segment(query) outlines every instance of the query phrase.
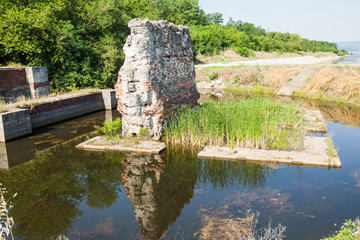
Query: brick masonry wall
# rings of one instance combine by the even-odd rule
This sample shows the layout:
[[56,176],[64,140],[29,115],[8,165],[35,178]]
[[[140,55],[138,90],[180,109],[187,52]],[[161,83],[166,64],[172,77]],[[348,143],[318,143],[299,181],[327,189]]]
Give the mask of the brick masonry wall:
[[118,103],[118,110],[122,114],[123,126],[123,135],[127,135],[138,134],[140,127],[147,128],[154,139],[161,138],[164,120],[170,112],[182,105],[196,105],[200,95],[196,88],[195,71],[193,61],[193,47],[189,33],[189,28],[185,26],[178,26],[167,21],[153,21],[137,19],[132,19],[128,25],[132,31],[124,46],[125,61],[119,72],[118,80],[115,86]]
[[26,84],[27,86],[25,69],[23,68],[18,69],[16,68],[0,68],[0,88],[6,90],[10,90],[17,87],[26,86]]
[[0,96],[6,99],[7,100],[14,100],[20,96],[30,97],[30,89],[28,83],[27,85],[25,69],[21,68],[1,67],[0,70]]
[[27,67],[23,68],[5,67],[0,67],[0,96],[8,100],[12,101],[21,96],[29,97],[33,98],[37,96],[47,96],[50,92],[50,85],[49,85],[47,69],[46,67]]

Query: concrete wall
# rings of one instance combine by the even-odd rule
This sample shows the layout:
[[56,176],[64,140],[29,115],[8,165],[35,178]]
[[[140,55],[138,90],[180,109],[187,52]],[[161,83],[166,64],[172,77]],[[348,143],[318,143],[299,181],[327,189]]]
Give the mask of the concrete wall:
[[23,136],[31,133],[33,129],[39,128],[59,122],[101,110],[107,110],[114,109],[117,105],[115,97],[115,90],[101,90],[100,92],[87,94],[82,96],[68,98],[46,103],[35,105],[27,109],[16,109],[0,114],[0,142],[5,142],[15,138]]
[[33,99],[34,98],[38,96],[46,96],[50,94],[50,87],[48,79],[48,75],[47,68],[45,67],[25,67],[26,76],[27,82],[30,88],[30,95]]
[[137,19],[132,19],[128,25],[132,31],[124,46],[125,61],[119,72],[118,80],[115,88],[118,101],[118,110],[122,114],[123,126],[123,134],[126,135],[138,134],[140,128],[143,127],[147,128],[154,139],[159,139],[162,134],[162,124],[169,113],[181,105],[196,105],[200,95],[196,89],[195,72],[193,61],[193,47],[189,33],[189,28],[185,26],[178,26],[172,23],[165,21],[153,21]]
[[101,91],[100,92],[72,98],[59,100],[49,103],[40,104],[33,106],[30,112],[31,118],[31,123],[32,129],[35,129],[58,122],[62,121],[104,109],[104,104]]
[[13,109],[9,111],[1,114],[0,115],[0,142],[4,142],[8,140],[13,139],[17,137],[26,135],[32,132],[32,130],[30,118],[30,111],[27,109]]

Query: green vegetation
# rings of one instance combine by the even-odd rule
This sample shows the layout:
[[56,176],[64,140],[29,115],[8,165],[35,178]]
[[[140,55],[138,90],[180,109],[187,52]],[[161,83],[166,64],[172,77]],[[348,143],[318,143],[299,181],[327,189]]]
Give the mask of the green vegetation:
[[[14,224],[13,218],[9,216],[8,212],[11,207],[11,202],[8,201],[17,196],[16,192],[12,197],[7,200],[6,201],[5,196],[4,196],[7,192],[6,188],[2,187],[2,185],[0,182],[0,224],[1,228],[0,237],[1,240],[6,240],[10,234],[12,239],[14,239],[13,237],[12,228]],[[10,206],[7,206],[9,202]]]
[[254,95],[258,96],[260,95],[273,96],[277,95],[274,89],[266,88],[259,85],[255,85],[253,86],[240,86],[236,87],[232,86],[226,86],[226,88],[224,88],[225,93],[229,93],[233,95],[234,96],[239,96],[246,95],[250,96]]
[[350,220],[346,220],[341,227],[342,228],[338,231],[332,236],[327,238],[323,238],[322,240],[358,240],[360,239],[360,235],[359,230],[360,230],[359,219],[357,219],[354,221]]
[[223,21],[221,13],[206,14],[200,7],[197,0],[65,0],[59,0],[51,1],[47,0],[19,1],[0,1],[0,65],[5,66],[11,63],[24,66],[32,65],[39,66],[47,66],[51,83],[52,91],[65,91],[88,87],[105,88],[112,87],[116,81],[117,73],[124,60],[124,55],[122,48],[129,33],[127,25],[128,21],[133,18],[166,19],[177,24],[188,25],[191,29],[191,35],[194,44],[195,54],[212,54],[231,47],[238,53],[245,56],[252,56],[255,51],[263,51],[292,52],[307,51],[314,52],[321,51],[345,54],[345,51],[338,51],[335,44],[331,43],[305,40],[295,34],[268,32],[250,23],[229,21],[226,26],[222,25]]
[[112,122],[108,120],[105,121],[102,127],[98,126],[95,126],[96,131],[97,129],[97,134],[100,133],[105,134],[103,135],[107,138],[105,139],[111,140],[118,139],[120,136],[122,128],[122,122],[120,118],[118,118]]
[[206,102],[199,108],[185,108],[171,116],[164,132],[165,140],[168,144],[180,145],[185,147],[211,145],[237,147],[246,147],[266,149],[281,149],[298,148],[298,139],[304,134],[295,130],[297,126],[303,121],[303,115],[295,104],[285,104],[279,100],[273,100],[261,97],[255,97],[236,101],[218,102]]
[[321,93],[312,93],[300,92],[294,91],[291,96],[295,98],[296,99],[301,99],[315,101],[320,104],[323,105],[333,106],[340,107],[359,107],[360,105],[360,97],[359,95],[358,99],[352,101],[350,98],[350,100],[343,96],[339,97],[330,95],[330,94],[319,92]]
[[214,72],[212,73],[207,75],[207,77],[211,80],[216,80],[214,79],[218,78],[219,75],[218,72]]
[[262,28],[250,23],[239,21],[236,22],[231,19],[226,26],[224,26],[217,24],[211,24],[203,26],[191,26],[191,36],[194,43],[194,47],[196,54],[212,54],[217,53],[222,50],[230,48],[239,54],[245,56],[254,56],[254,51],[277,52],[281,53],[290,52],[294,53],[299,52],[332,52],[340,55],[341,56],[348,54],[347,52],[343,50],[339,51],[336,44],[322,41],[314,41],[301,38],[300,36],[296,34],[273,32],[267,32]]

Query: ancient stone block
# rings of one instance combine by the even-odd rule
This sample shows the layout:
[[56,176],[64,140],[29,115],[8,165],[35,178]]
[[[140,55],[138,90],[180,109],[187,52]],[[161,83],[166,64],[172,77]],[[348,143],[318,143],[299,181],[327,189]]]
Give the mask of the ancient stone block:
[[131,35],[128,37],[123,49],[125,54],[125,61],[119,72],[117,84],[115,86],[118,103],[118,109],[122,116],[124,136],[138,134],[140,127],[146,127],[149,131],[151,136],[155,139],[159,139],[162,134],[164,120],[170,112],[182,105],[196,105],[200,95],[196,87],[194,63],[193,62],[193,47],[189,33],[190,31],[188,27],[174,24],[167,21],[153,21],[137,19],[132,19],[128,25],[131,30]]

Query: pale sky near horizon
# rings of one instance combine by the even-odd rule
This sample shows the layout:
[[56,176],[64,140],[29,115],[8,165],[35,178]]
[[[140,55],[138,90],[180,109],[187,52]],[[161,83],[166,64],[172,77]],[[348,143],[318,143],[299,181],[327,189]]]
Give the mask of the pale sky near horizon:
[[212,13],[219,12],[223,14],[225,24],[231,16],[235,21],[239,20],[252,23],[257,26],[261,26],[268,31],[286,32],[299,34],[302,38],[306,38],[310,40],[317,40],[333,42],[354,41],[360,41],[360,0],[199,0],[199,4],[206,13]]

